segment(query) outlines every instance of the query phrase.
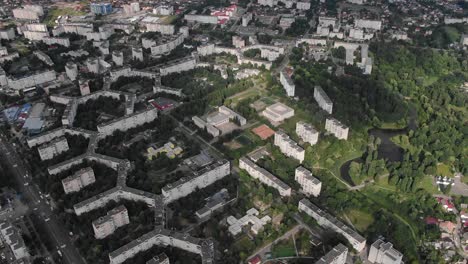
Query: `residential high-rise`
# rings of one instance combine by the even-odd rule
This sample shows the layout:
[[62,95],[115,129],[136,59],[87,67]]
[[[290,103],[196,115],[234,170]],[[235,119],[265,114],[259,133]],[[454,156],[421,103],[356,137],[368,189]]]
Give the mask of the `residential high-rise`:
[[312,195],[316,197],[319,196],[321,189],[322,184],[317,178],[313,177],[312,172],[308,170],[301,166],[300,166],[296,168],[295,173],[295,179],[301,186],[304,193],[308,195]]
[[106,237],[110,235],[118,228],[124,225],[129,224],[128,212],[125,206],[121,205],[121,206],[115,208],[109,211],[106,216],[101,217],[95,220],[92,224],[96,239],[101,239]]
[[339,139],[342,139],[347,140],[348,136],[349,128],[337,120],[333,118],[327,118],[326,120],[325,129]]
[[308,143],[312,145],[314,145],[318,142],[319,132],[310,124],[306,123],[302,121],[300,121],[296,123],[296,133],[303,141]]
[[317,264],[345,264],[346,262],[348,252],[348,248],[346,247],[342,244],[338,244],[324,256],[318,261],[314,263]]
[[321,108],[325,111],[330,114],[332,114],[333,103],[329,98],[327,95],[320,86],[315,86],[314,91],[314,98],[318,104],[320,108]]
[[93,169],[91,167],[87,167],[78,171],[72,175],[62,180],[62,183],[65,194],[76,192],[80,191],[83,188],[95,182],[95,177]]
[[301,147],[287,135],[284,131],[280,130],[275,133],[274,141],[274,145],[279,147],[282,153],[289,157],[295,158],[296,159],[301,163],[303,162],[305,155],[305,150]]
[[90,6],[91,12],[97,15],[106,15],[112,13],[112,4],[110,3],[91,3]]
[[368,259],[371,263],[382,264],[398,264],[402,263],[403,254],[398,251],[394,249],[392,243],[388,242],[384,242],[383,238],[379,238],[371,245],[368,257]]
[[293,97],[295,94],[295,86],[290,73],[286,70],[288,69],[283,69],[280,73],[280,82],[286,92],[287,96]]

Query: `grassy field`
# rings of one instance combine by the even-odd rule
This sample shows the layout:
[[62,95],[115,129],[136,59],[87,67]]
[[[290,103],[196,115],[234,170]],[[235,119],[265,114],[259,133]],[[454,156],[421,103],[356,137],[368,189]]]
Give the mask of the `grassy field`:
[[70,16],[78,16],[83,15],[86,13],[84,12],[75,10],[75,9],[67,7],[63,8],[54,8],[50,10],[49,11],[45,20],[43,22],[49,26],[55,26],[55,21],[58,17],[59,16],[69,15]]
[[273,246],[272,251],[272,256],[275,258],[282,257],[295,256],[295,250],[294,245],[292,239],[287,239],[289,240],[282,241],[279,243]]
[[442,163],[441,163],[437,165],[437,175],[446,176],[452,177],[453,175],[452,170],[451,172],[451,167],[449,165]]
[[350,219],[353,224],[358,230],[358,231],[363,232],[374,222],[374,219],[372,215],[368,213],[358,210],[351,210],[347,212],[346,211],[346,216]]

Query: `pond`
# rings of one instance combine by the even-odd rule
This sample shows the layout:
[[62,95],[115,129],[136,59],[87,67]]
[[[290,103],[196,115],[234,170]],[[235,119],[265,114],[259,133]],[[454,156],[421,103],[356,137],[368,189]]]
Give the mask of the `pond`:
[[[415,130],[417,127],[416,121],[417,119],[417,114],[415,108],[410,108],[410,118],[409,123],[407,127],[403,129],[387,129],[373,128],[368,130],[368,134],[380,138],[381,142],[378,148],[378,158],[387,160],[391,162],[397,162],[403,159],[404,150],[400,147],[391,141],[391,138],[400,135],[407,134],[411,130]],[[349,169],[350,165],[353,161],[358,162],[362,162],[362,158],[358,158],[347,161],[340,168],[340,174],[343,179],[354,187],[354,184],[349,174]]]

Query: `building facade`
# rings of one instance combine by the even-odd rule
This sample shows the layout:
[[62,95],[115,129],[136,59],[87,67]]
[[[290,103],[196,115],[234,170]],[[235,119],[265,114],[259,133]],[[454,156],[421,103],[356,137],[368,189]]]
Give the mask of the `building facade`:
[[319,132],[310,124],[306,123],[302,121],[300,121],[296,123],[296,134],[305,142],[309,143],[310,145],[314,145],[318,142]]
[[296,168],[295,173],[295,180],[301,185],[303,192],[307,195],[312,195],[316,197],[319,196],[321,190],[322,184],[317,178],[313,177],[312,172],[308,170],[301,166],[300,166]]
[[101,217],[95,220],[92,224],[96,239],[101,239],[106,237],[112,234],[118,228],[122,226],[126,225],[130,223],[129,219],[128,212],[125,206],[122,205],[115,208],[108,212],[106,216]]
[[394,249],[392,243],[388,242],[384,242],[383,238],[378,238],[371,246],[369,252],[368,259],[371,263],[382,264],[398,264],[402,263],[403,254],[398,251]]
[[244,158],[239,159],[239,168],[245,170],[249,175],[267,185],[273,188],[277,189],[281,196],[290,196],[292,191],[290,187],[275,176],[266,170],[262,168],[246,157],[242,157]]
[[315,86],[314,91],[314,98],[319,106],[319,107],[325,111],[329,114],[332,114],[333,104],[333,103],[327,95],[320,86]]
[[301,147],[287,135],[284,131],[280,130],[275,133],[274,140],[274,145],[279,147],[282,153],[289,157],[296,159],[301,163],[303,162],[305,155],[305,150]]
[[327,118],[326,121],[325,125],[325,129],[339,139],[342,139],[347,140],[348,136],[349,129],[348,127],[344,125],[336,119],[332,118]]

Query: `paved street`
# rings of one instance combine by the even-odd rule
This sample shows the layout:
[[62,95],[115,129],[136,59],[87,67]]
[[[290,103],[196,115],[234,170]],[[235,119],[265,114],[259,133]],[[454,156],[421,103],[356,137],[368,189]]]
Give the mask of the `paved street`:
[[11,168],[19,187],[17,191],[21,193],[25,200],[29,201],[29,206],[41,216],[40,219],[44,224],[48,232],[53,239],[55,248],[59,249],[62,253],[64,262],[71,264],[82,264],[86,263],[79,253],[78,251],[71,241],[68,233],[52,211],[48,202],[41,195],[37,186],[33,184],[30,172],[27,171],[22,161],[13,147],[2,134],[0,137],[0,154],[7,164]]

